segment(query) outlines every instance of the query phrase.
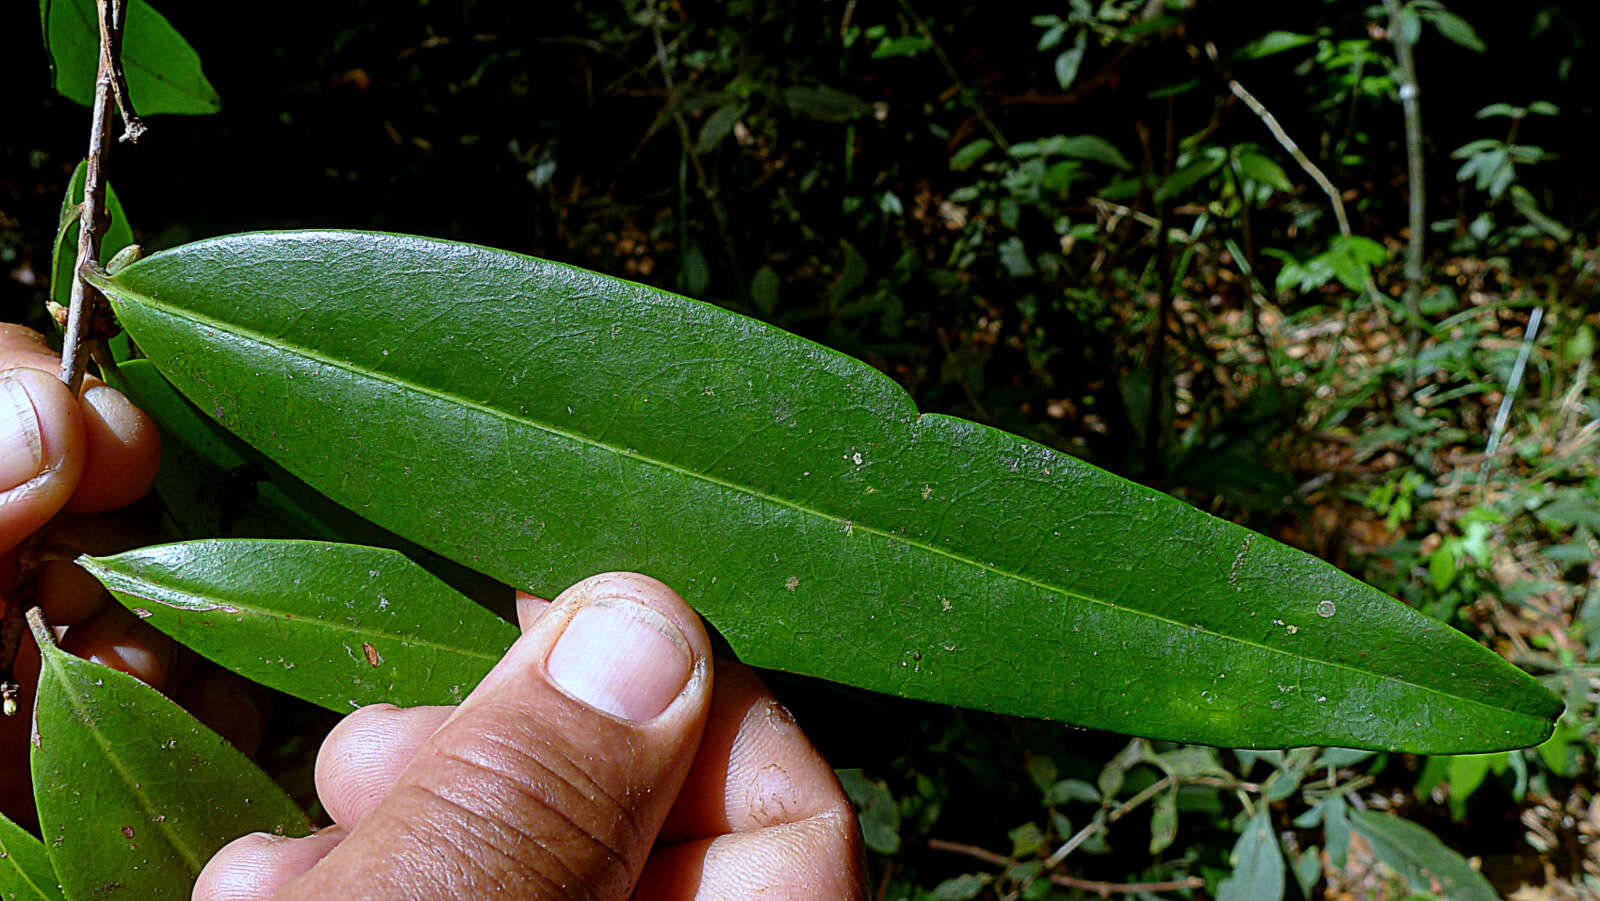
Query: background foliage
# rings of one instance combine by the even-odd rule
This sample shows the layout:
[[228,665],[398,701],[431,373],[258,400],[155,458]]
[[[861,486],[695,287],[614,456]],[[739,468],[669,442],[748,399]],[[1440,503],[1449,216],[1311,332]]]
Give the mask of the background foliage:
[[[238,229],[331,225],[423,233],[529,252],[717,301],[868,360],[907,386],[921,408],[973,418],[1044,441],[1315,552],[1486,642],[1566,696],[1569,710],[1552,741],[1527,753],[1432,759],[1318,750],[1256,755],[1157,743],[778,682],[860,806],[880,898],[1071,897],[1107,883],[1200,881],[1211,897],[1483,895],[1465,856],[1499,893],[1531,898],[1593,896],[1599,884],[1595,703],[1600,630],[1600,405],[1595,367],[1597,183],[1581,135],[1594,132],[1596,9],[1581,2],[1383,6],[1102,0],[996,8],[909,3],[312,4],[289,0],[244,29],[196,4],[158,4],[196,51],[222,105],[218,116],[156,118],[147,145],[119,149],[112,175],[139,242],[152,250]],[[58,206],[81,152],[84,109],[55,94],[31,7],[5,9],[0,72],[21,96],[0,137],[0,267],[7,317],[41,322]],[[1406,142],[1392,35],[1416,42],[1427,178],[1427,265],[1408,310]],[[1351,227],[1344,235],[1324,193],[1232,87],[1261,102],[1340,193]],[[274,752],[287,781],[326,719],[283,704]],[[1391,809],[1422,829],[1371,815]]]

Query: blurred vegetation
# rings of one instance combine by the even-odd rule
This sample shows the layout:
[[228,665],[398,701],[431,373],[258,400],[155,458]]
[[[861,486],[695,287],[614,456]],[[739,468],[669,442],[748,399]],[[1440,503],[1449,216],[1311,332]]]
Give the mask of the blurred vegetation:
[[[1600,375],[1596,371],[1599,180],[1592,163],[1600,8],[1575,0],[1521,4],[1085,0],[997,7],[896,2],[321,3],[285,0],[244,23],[196,3],[156,4],[197,50],[223,104],[216,117],[158,117],[141,147],[119,149],[111,177],[147,250],[241,229],[319,226],[375,228],[455,238],[551,257],[712,300],[866,359],[898,379],[922,406],[1015,430],[1308,549],[1483,641],[1566,696],[1569,709],[1549,743],[1521,753],[1431,759],[1326,749],[1254,753],[1181,746],[901,702],[774,677],[860,806],[879,899],[1141,897],[1485,897],[1473,870],[1516,899],[1600,898],[1595,708],[1600,681]],[[20,96],[0,131],[0,284],[6,317],[41,323],[58,203],[81,153],[84,109],[52,94],[43,47],[7,37],[0,72]],[[326,724],[285,709],[278,755],[291,777]],[[1422,129],[1412,137],[1426,187],[1410,190],[1403,57],[1413,54]],[[38,34],[28,3],[0,11],[8,35]],[[1422,254],[1408,267],[1413,196],[1422,202]],[[1389,830],[1371,811],[1395,811],[1428,831]]]

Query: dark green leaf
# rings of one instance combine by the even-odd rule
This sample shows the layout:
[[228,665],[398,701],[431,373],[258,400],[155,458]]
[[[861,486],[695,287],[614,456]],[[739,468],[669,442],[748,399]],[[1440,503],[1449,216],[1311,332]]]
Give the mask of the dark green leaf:
[[467,599],[397,551],[343,544],[240,539],[199,541],[145,548],[105,558],[81,557],[78,564],[102,582],[118,600],[161,631],[236,672],[300,698],[343,712],[380,701],[406,706],[459,703],[517,638],[517,628]]
[[751,279],[750,293],[753,304],[764,316],[771,316],[777,308],[779,302],[781,281],[775,270],[770,266],[761,266]]
[[1461,46],[1479,53],[1486,52],[1487,48],[1471,25],[1461,17],[1444,9],[1423,9],[1420,14],[1431,22],[1443,37]]
[[1482,874],[1473,869],[1461,855],[1446,846],[1422,825],[1387,814],[1365,810],[1350,810],[1348,816],[1355,831],[1367,839],[1376,858],[1396,871],[1414,891],[1432,891],[1436,879],[1443,896],[1455,901],[1498,901],[1499,897]]
[[928,901],[968,901],[978,896],[989,883],[990,877],[977,874],[966,874],[944,880],[932,889],[927,896]]
[[1239,171],[1246,177],[1266,184],[1280,191],[1288,192],[1293,190],[1293,185],[1280,165],[1270,158],[1258,153],[1247,151],[1238,156]]
[[1277,901],[1282,898],[1286,887],[1284,862],[1272,827],[1269,807],[1262,804],[1246,825],[1232,852],[1234,873],[1218,885],[1217,901]]
[[733,128],[746,109],[744,104],[726,104],[716,109],[708,118],[701,130],[694,151],[697,155],[706,153],[714,149]]
[[973,165],[994,146],[992,140],[980,138],[972,141],[963,146],[951,156],[950,166],[953,171],[964,171]]
[[819,120],[830,122],[844,122],[860,117],[870,111],[870,105],[855,96],[829,87],[817,85],[800,85],[785,89],[782,94],[786,103],[795,113]]
[[884,37],[872,53],[872,59],[881,59],[899,57],[914,57],[930,49],[931,43],[924,37],[920,35],[907,35],[898,37]]
[[1177,830],[1178,810],[1177,806],[1178,792],[1175,788],[1157,796],[1153,805],[1150,830],[1151,834],[1149,849],[1150,855],[1157,855],[1171,845],[1176,838]]
[[1206,155],[1194,160],[1171,174],[1155,191],[1155,199],[1160,202],[1176,197],[1213,173],[1221,166],[1223,160],[1222,156]]
[[835,771],[841,785],[857,810],[864,841],[868,848],[878,854],[891,855],[897,853],[900,847],[899,829],[901,821],[899,809],[887,787],[882,781],[869,778],[860,769],[844,769]]
[[[144,0],[129,0],[121,54],[131,102],[140,117],[162,113],[209,114],[220,109],[219,97],[202,73],[198,55],[166,19]],[[55,72],[55,87],[60,94],[80,104],[91,105],[98,66],[98,18],[94,0],[40,0],[41,25]]]
[[[73,271],[76,264],[79,218],[86,176],[87,162],[80,162],[64,195],[59,218],[56,242],[53,249],[51,299],[65,307],[69,304]],[[132,232],[121,203],[113,187],[107,182],[105,202],[108,225],[102,237],[99,262],[106,263],[118,252],[132,243]]]
[[0,899],[7,901],[59,901],[63,896],[47,852],[41,841],[0,813]]
[[1315,42],[1316,36],[1278,30],[1270,32],[1236,50],[1232,55],[1233,60],[1246,60],[1257,59],[1291,50]]
[[1521,747],[1542,741],[1562,704],[1538,684],[1468,638],[1299,552],[1027,440],[951,417],[918,413],[902,389],[868,366],[750,319],[650,288],[504,252],[391,234],[261,233],[206,241],[149,257],[103,283],[125,325],[172,382],[229,428],[350,509],[461,562],[546,597],[595,572],[639,568],[679,588],[747,662],[913,697],[1227,747],[1321,745],[1460,752]]
[[30,762],[43,835],[51,836],[47,848],[67,898],[186,898],[202,866],[225,843],[252,831],[305,834],[310,824],[291,799],[241,753],[158,692],[130,676],[61,651],[47,640],[44,644]]

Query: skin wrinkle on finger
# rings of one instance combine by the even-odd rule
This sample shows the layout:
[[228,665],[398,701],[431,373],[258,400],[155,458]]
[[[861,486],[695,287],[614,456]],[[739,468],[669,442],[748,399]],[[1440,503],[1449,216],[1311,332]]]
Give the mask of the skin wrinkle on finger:
[[847,901],[861,901],[868,896],[863,873],[851,863],[857,855],[853,811],[831,811],[812,818],[763,829],[696,840],[662,849],[651,858],[632,901],[736,901],[746,898]]
[[319,798],[334,821],[351,829],[382,800],[421,748],[455,710],[454,706],[435,706],[404,709],[387,704],[367,706],[347,716],[328,735],[319,751],[315,765],[315,781]]
[[338,827],[330,827],[307,837],[292,839],[259,832],[236,839],[218,852],[202,871],[193,890],[192,901],[267,901],[295,875],[308,869],[340,843],[346,834]]

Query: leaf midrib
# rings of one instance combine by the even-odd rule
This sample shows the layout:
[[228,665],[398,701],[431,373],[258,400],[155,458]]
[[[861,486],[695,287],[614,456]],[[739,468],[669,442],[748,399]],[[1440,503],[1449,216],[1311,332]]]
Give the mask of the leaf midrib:
[[[331,631],[341,631],[381,639],[391,639],[408,645],[457,654],[496,663],[503,652],[490,653],[444,644],[417,636],[380,630],[355,628],[315,617],[296,613],[294,622],[322,627]],[[185,595],[215,604],[211,611],[187,610],[192,613],[221,612],[225,615],[232,615],[231,610],[271,621],[285,611],[244,603],[220,596],[176,588]],[[108,567],[98,559],[95,564],[103,570],[116,576],[123,584],[114,589],[106,587],[116,593],[126,594],[174,610],[184,610],[185,608],[156,596],[129,589],[126,581],[133,578]],[[156,591],[163,587],[154,580],[144,579],[133,583],[137,585],[149,585]]]
[[232,322],[226,322],[194,311],[171,307],[148,295],[130,290],[113,278],[106,281],[141,299],[147,306],[178,319],[186,319],[250,341],[332,367],[351,374],[480,411],[491,416],[517,422],[558,437],[612,453],[816,517],[839,522],[851,522],[853,527],[886,540],[897,542],[968,565],[974,566],[1008,579],[1048,592],[1113,610],[1124,611],[1194,633],[1203,634],[1295,660],[1343,670],[1363,676],[1402,685],[1489,710],[1539,722],[1537,715],[1502,707],[1387,674],[1362,669],[1342,662],[1320,659],[1197,626],[1137,608],[1125,607],[1022,575],[861,522],[847,520],[802,504],[625,448],[615,446],[544,422],[518,416],[478,401],[359,366]]

